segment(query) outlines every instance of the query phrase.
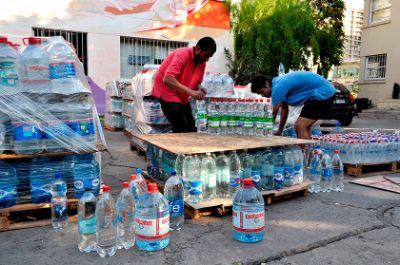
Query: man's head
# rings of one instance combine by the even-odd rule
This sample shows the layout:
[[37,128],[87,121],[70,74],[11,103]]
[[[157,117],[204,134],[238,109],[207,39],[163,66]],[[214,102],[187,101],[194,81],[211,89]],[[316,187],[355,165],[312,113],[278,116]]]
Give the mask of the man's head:
[[251,84],[251,92],[254,93],[259,94],[265,97],[271,97],[271,79],[263,75],[257,75],[252,79]]
[[216,50],[216,44],[214,40],[210,37],[205,37],[201,39],[200,39],[196,45],[194,51],[194,59],[196,64],[199,64],[204,63],[208,61],[210,57],[212,57]]

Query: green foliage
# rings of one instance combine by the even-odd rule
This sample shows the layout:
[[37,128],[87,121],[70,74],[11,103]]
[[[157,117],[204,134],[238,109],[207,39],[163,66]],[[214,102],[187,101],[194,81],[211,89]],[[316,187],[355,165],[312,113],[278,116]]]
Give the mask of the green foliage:
[[[314,58],[314,63],[318,63],[322,72],[339,62],[343,42],[336,45],[337,40],[342,39],[341,16],[343,10],[339,8],[325,8],[324,4],[326,0],[305,1],[301,0],[243,0],[236,5],[231,4],[232,31],[234,39],[234,55],[230,50],[225,50],[225,54],[228,61],[231,76],[235,79],[237,84],[247,84],[255,74],[263,74],[273,76],[277,74],[277,68],[280,62],[284,64],[286,69],[292,69],[296,70],[309,68],[309,58]],[[317,12],[320,2],[323,12]],[[343,2],[339,0],[333,2]],[[335,3],[335,7],[340,5]]]

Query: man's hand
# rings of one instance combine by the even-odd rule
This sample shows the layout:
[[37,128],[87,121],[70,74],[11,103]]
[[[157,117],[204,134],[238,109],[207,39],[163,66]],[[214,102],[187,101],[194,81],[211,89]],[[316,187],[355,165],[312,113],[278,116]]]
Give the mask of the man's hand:
[[282,130],[279,130],[275,132],[274,135],[277,136],[281,136],[282,134]]
[[204,94],[202,90],[191,90],[190,96],[197,100],[203,100],[205,96],[205,92]]
[[202,86],[199,84],[198,87],[199,90],[202,91],[204,95],[207,95],[207,89]]

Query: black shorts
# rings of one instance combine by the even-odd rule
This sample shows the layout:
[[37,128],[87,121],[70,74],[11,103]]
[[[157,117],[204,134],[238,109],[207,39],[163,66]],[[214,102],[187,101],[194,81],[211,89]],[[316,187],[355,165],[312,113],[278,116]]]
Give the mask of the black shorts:
[[320,100],[310,99],[305,102],[302,110],[300,114],[300,118],[301,117],[314,120],[323,119],[330,110],[332,106],[334,100],[334,96],[332,96],[332,97],[325,100]]

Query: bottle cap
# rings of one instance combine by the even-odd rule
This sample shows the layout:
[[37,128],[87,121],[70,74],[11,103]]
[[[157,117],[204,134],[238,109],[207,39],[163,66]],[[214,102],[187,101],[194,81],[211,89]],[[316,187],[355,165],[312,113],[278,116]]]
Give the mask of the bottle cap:
[[123,182],[123,185],[122,183],[123,188],[129,188],[129,182]]
[[319,154],[319,151],[318,150],[314,150],[314,154]]
[[8,40],[7,37],[3,36],[0,36],[0,43],[5,44],[9,41]]
[[176,176],[177,174],[175,170],[171,172],[171,176]]
[[61,179],[62,177],[61,173],[57,172],[56,174],[55,172],[55,179]]
[[103,185],[103,192],[109,192],[109,186],[105,185]]
[[152,182],[151,182],[149,183],[148,184],[148,191],[149,193],[153,193],[158,192],[158,187],[156,183]]
[[141,168],[137,168],[136,170],[136,174],[141,174],[142,173],[142,169]]
[[244,179],[243,182],[243,187],[248,188],[253,187],[254,185],[252,179],[248,178],[246,179]]
[[136,175],[135,174],[131,174],[130,176],[130,180],[136,180]]
[[31,45],[38,45],[40,42],[40,38],[33,37],[29,37],[28,40],[28,44]]
[[334,154],[339,154],[341,152],[338,150],[334,150]]

